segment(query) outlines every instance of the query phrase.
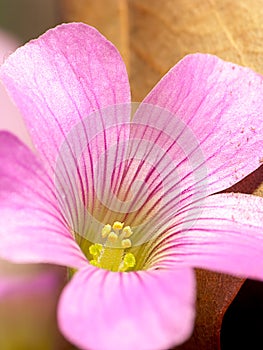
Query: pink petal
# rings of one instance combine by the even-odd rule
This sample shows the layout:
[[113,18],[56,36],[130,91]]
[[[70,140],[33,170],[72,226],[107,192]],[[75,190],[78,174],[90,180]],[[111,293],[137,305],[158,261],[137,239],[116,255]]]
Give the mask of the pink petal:
[[58,319],[60,328],[65,336],[72,342],[83,349],[137,349],[166,349],[173,345],[181,343],[189,337],[192,331],[194,320],[194,305],[195,291],[194,274],[190,269],[146,271],[123,273],[113,273],[105,270],[89,267],[78,272],[64,290],[60,299]]
[[0,132],[0,242],[0,254],[2,258],[15,262],[41,262],[59,264],[77,268],[86,263],[86,260],[70,233],[66,223],[59,212],[51,181],[45,173],[33,154],[17,139],[7,132]]
[[113,212],[118,213],[118,199],[114,190],[118,183],[124,170],[122,164],[124,158],[127,151],[130,128],[128,121],[130,117],[130,104],[123,104],[116,106],[112,106],[93,113],[80,124],[76,125],[67,136],[67,139],[62,144],[59,155],[56,162],[55,177],[56,188],[61,210],[75,232],[89,240],[89,241],[98,242],[98,234],[108,218],[108,214]]
[[8,90],[22,112],[36,148],[40,151],[53,167],[60,146],[67,134],[77,123],[81,124],[83,118],[87,118],[93,111],[115,104],[130,102],[130,95],[127,75],[124,64],[116,48],[101,35],[97,30],[82,23],[62,24],[47,32],[38,39],[30,42],[10,56],[1,69],[1,76]]
[[[17,108],[11,101],[1,82],[0,83],[0,129],[10,131],[17,135],[19,138],[29,145],[31,145],[28,133],[23,122],[20,114]],[[15,40],[5,33],[0,30],[0,66],[8,56],[15,50],[18,45]]]
[[[262,77],[247,68],[241,67],[231,63],[225,62],[215,56],[204,54],[194,54],[186,57],[175,66],[157,85],[143,102],[161,107],[169,111],[178,119],[185,123],[199,142],[200,146],[197,151],[203,151],[203,157],[206,161],[207,173],[206,179],[209,185],[207,191],[212,193],[229,187],[260,166],[260,160],[263,154],[263,141],[262,137],[263,127],[263,107],[262,103],[263,87]],[[187,143],[185,147],[192,148]],[[195,154],[190,154],[193,159]],[[160,114],[160,120],[162,120],[162,114]]]
[[203,155],[199,148],[199,142],[184,122],[177,118],[168,111],[152,105],[142,103],[139,107],[131,124],[128,151],[126,155],[126,167],[118,191],[123,194],[123,199],[124,204],[118,212],[128,213],[121,220],[133,227],[137,227],[133,240],[134,244],[140,244],[163,233],[179,212],[190,203],[206,196],[207,172]]
[[155,267],[161,267],[192,266],[250,278],[263,279],[263,231],[262,227],[263,219],[263,198],[255,196],[242,194],[225,193],[210,196],[199,205],[198,211],[199,217],[195,215],[195,208],[193,207],[187,212],[189,226],[180,223],[180,219],[177,217],[178,223],[171,231],[170,238],[166,237],[166,241],[156,249],[157,253],[154,259],[156,263]]

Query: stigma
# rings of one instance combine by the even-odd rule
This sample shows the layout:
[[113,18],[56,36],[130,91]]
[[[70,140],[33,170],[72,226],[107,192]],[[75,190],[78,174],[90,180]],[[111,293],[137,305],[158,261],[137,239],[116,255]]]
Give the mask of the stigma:
[[107,224],[102,228],[101,233],[102,238],[105,240],[104,244],[95,243],[89,247],[89,251],[93,258],[90,262],[94,266],[116,272],[125,272],[133,268],[136,264],[136,260],[133,254],[124,250],[131,248],[132,244],[130,238],[133,234],[132,230],[130,226],[124,226],[124,223],[117,221],[115,221],[112,226],[109,224]]

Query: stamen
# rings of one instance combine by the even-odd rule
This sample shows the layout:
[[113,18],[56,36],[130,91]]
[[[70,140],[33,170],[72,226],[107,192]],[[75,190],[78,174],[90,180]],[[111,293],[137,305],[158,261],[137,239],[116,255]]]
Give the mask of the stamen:
[[131,245],[131,240],[129,239],[123,239],[121,243],[123,248],[130,248],[132,244]]
[[115,243],[118,239],[118,235],[116,233],[112,232],[110,232],[110,234],[108,236],[107,242],[110,241],[108,242]]
[[94,244],[89,247],[89,251],[92,256],[93,256],[93,260],[90,261],[91,264],[97,267],[99,267],[98,264],[98,260],[101,253],[103,249],[103,246],[101,244],[95,243],[97,244]]
[[120,272],[124,272],[128,270],[130,268],[134,267],[136,263],[136,261],[134,255],[131,253],[127,253],[124,258],[119,270]]
[[122,234],[123,232],[125,238],[129,238],[133,233],[130,227],[131,226],[125,226],[122,231]]
[[104,226],[101,233],[103,238],[106,238],[111,231],[111,225],[108,224]]
[[94,256],[99,256],[103,248],[104,247],[100,244],[97,243],[92,245],[89,248],[90,255],[91,254]]
[[103,245],[98,243],[94,244],[89,247],[89,251],[93,258],[90,262],[93,265],[97,267],[107,269],[111,271],[120,272],[124,272],[136,265],[136,259],[132,253],[125,253],[125,249],[129,248],[133,245],[129,238],[133,233],[130,226],[125,226],[123,229],[124,223],[117,221],[112,224],[112,226],[108,224],[103,227],[101,233],[102,238],[107,238]]
[[117,231],[122,230],[124,223],[122,223],[118,221],[114,222],[114,223],[112,227],[114,231]]

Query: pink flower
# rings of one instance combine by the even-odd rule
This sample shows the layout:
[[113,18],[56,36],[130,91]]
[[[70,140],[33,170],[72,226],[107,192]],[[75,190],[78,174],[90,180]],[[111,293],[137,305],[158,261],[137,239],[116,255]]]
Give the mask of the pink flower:
[[255,196],[219,192],[231,186],[260,166],[263,146],[262,131],[263,126],[262,77],[248,69],[221,60],[214,56],[203,54],[189,55],[172,68],[140,105],[130,123],[130,96],[128,80],[124,65],[116,49],[92,27],[78,23],[63,25],[49,31],[38,39],[29,43],[10,56],[1,69],[2,80],[23,114],[38,154],[35,155],[7,131],[0,133],[0,254],[3,258],[20,263],[52,263],[69,267],[69,274],[73,275],[61,296],[58,308],[59,327],[69,340],[83,349],[164,349],[183,342],[191,334],[194,322],[195,282],[193,267],[204,268],[263,280],[263,199]]

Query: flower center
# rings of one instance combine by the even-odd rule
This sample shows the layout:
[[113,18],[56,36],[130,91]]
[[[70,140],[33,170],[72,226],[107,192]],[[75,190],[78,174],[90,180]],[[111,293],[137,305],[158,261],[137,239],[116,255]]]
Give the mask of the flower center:
[[124,251],[132,246],[131,240],[129,238],[133,233],[129,225],[124,227],[124,223],[116,221],[112,226],[108,224],[103,227],[101,232],[102,238],[106,239],[104,244],[95,243],[89,247],[89,251],[93,258],[90,262],[94,266],[116,272],[124,272],[131,268],[135,267],[136,260],[133,254],[129,252]]

